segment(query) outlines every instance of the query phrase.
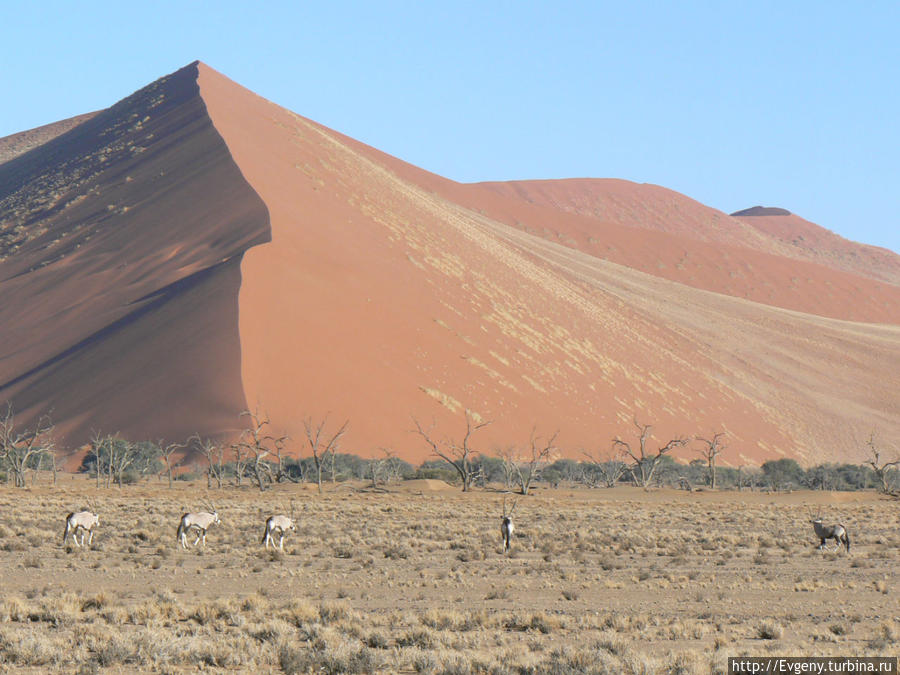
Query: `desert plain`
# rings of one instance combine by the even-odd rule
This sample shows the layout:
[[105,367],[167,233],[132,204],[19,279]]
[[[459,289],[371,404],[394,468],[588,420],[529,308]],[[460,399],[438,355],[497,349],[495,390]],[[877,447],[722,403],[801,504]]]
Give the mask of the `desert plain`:
[[[322,494],[307,485],[278,485],[261,494],[256,489],[207,490],[204,482],[148,483],[101,490],[83,476],[61,475],[56,486],[39,483],[27,489],[0,488],[0,672],[177,673],[203,671],[314,673],[726,673],[729,655],[900,656],[900,609],[896,600],[900,522],[897,501],[872,492],[688,492],[672,490],[542,488],[516,501],[512,552],[502,553],[499,528],[504,499],[511,505],[514,496],[486,488],[464,493],[439,481],[414,479],[373,491],[361,484],[326,484]],[[209,530],[205,548],[183,550],[174,537],[179,517],[211,500],[223,522]],[[810,508],[846,525],[851,535],[851,553],[818,550],[808,515]],[[91,546],[62,545],[64,515],[90,503],[101,514]],[[298,528],[286,536],[283,554],[260,544],[266,516],[293,509]]]

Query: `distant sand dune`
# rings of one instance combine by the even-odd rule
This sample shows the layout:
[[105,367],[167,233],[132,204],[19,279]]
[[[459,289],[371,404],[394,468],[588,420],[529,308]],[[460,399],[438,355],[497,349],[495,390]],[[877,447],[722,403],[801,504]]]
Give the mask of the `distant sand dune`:
[[566,455],[607,451],[611,437],[630,435],[634,417],[654,425],[656,440],[728,429],[730,443],[721,463],[734,465],[788,455],[804,462],[859,460],[862,440],[876,427],[885,440],[900,438],[900,256],[846,241],[794,215],[729,216],[664,188],[607,179],[461,184],[428,173],[270,103],[196,62],[79,123],[0,165],[0,399],[10,397],[24,421],[51,408],[64,448],[82,444],[97,430],[137,438],[182,439],[193,433],[228,440],[239,430],[241,410],[258,405],[291,440],[290,452],[302,451],[304,417],[350,422],[341,450],[372,456],[387,447],[408,461],[422,461],[429,450],[413,430],[413,418],[434,427],[436,437],[457,443],[465,430],[465,410],[493,422],[472,438],[477,452],[526,442],[533,427],[557,438]]

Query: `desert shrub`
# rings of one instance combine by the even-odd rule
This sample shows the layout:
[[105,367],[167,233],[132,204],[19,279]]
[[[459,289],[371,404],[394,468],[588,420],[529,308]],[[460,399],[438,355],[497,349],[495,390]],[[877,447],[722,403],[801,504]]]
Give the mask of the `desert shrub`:
[[805,480],[805,473],[801,466],[795,460],[788,458],[784,458],[776,460],[769,460],[763,463],[761,467],[763,473],[770,487],[776,490],[781,490],[789,488],[788,487],[801,485]]
[[783,627],[778,623],[772,620],[765,620],[757,627],[757,637],[761,639],[770,640],[780,639],[783,635]]
[[409,555],[409,551],[403,547],[396,544],[391,544],[383,549],[384,557],[392,560],[403,559],[407,559]]
[[330,624],[348,619],[352,616],[352,612],[348,603],[341,601],[333,601],[331,602],[323,602],[319,608],[319,618],[323,624]]
[[366,646],[375,649],[388,649],[390,645],[389,639],[379,632],[372,632],[366,637],[365,642]]

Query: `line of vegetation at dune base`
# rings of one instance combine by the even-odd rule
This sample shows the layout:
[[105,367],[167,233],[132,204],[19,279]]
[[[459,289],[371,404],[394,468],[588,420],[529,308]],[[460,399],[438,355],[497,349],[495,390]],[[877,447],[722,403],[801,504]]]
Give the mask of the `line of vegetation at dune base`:
[[[825,463],[804,467],[791,458],[771,459],[758,466],[717,466],[717,459],[727,447],[724,431],[706,437],[679,437],[651,448],[652,426],[635,421],[636,442],[613,438],[609,451],[600,457],[582,450],[580,460],[559,457],[555,434],[541,439],[533,429],[529,444],[496,448],[490,453],[477,453],[470,446],[471,437],[488,423],[475,423],[466,413],[467,431],[459,443],[449,439],[439,442],[416,421],[416,430],[432,448],[431,458],[415,466],[382,448],[378,458],[365,458],[349,452],[339,452],[339,442],[349,423],[328,431],[328,420],[304,420],[310,456],[291,457],[284,448],[288,437],[271,435],[268,417],[245,410],[250,423],[236,443],[224,444],[196,436],[179,443],[128,440],[116,435],[94,434],[90,445],[75,451],[84,456],[78,471],[95,478],[97,487],[121,486],[146,480],[191,481],[206,478],[208,488],[254,485],[262,491],[274,483],[326,482],[368,481],[373,489],[402,480],[433,479],[460,486],[465,492],[474,487],[502,489],[527,495],[534,486],[605,488],[627,485],[646,488],[670,487],[690,491],[710,489],[787,491],[799,489],[841,491],[872,490],[894,495],[900,494],[900,459],[886,460],[873,432],[866,444],[869,456],[865,464]],[[18,429],[11,405],[7,403],[5,416],[0,418],[0,481],[23,488],[43,474],[55,481],[60,463],[49,418],[42,418],[27,429]],[[673,458],[671,450],[690,447],[698,457],[686,463]]]
[[[804,468],[792,459],[769,460],[758,467],[719,467],[728,439],[725,433],[657,442],[649,425],[637,422],[602,455],[560,456],[555,434],[532,433],[526,444],[474,452],[484,422],[467,414],[464,433],[447,440],[415,420],[413,428],[431,455],[416,467],[383,448],[374,459],[340,451],[348,424],[307,418],[301,458],[263,416],[247,411],[245,433],[225,444],[197,436],[180,442],[136,441],[98,433],[78,453],[79,471],[57,482],[59,460],[49,418],[18,426],[8,406],[5,419],[0,408],[0,509],[0,557],[5,595],[0,601],[0,671],[30,668],[37,672],[131,672],[182,673],[188,670],[303,673],[420,672],[434,675],[721,674],[728,672],[728,657],[785,654],[895,656],[900,634],[895,602],[898,518],[895,497],[900,477],[889,447],[870,436],[867,464],[826,464]],[[198,491],[205,508],[226,514],[209,542],[184,548],[172,537],[175,520]],[[854,550],[824,547],[798,502],[841,503],[840,518],[852,533]],[[79,499],[100,516],[100,537],[60,542],[60,519]],[[265,515],[288,506],[295,528],[272,550],[260,536]],[[834,495],[760,496],[736,492],[795,489],[870,490],[842,500]],[[519,503],[512,549],[499,544],[500,500],[504,514]],[[425,493],[434,485],[400,486],[407,479],[436,479],[456,486],[436,497]],[[734,496],[694,498],[693,493],[714,488]],[[297,499],[298,482],[322,493]],[[670,456],[678,449],[696,460],[681,463]]]

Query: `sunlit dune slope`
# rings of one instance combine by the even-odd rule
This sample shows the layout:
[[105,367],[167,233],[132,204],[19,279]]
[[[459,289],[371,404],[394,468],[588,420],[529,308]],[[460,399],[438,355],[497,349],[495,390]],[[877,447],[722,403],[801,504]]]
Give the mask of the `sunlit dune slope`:
[[607,260],[700,289],[718,292],[775,306],[842,319],[880,323],[900,323],[900,257],[896,253],[848,241],[794,216],[790,217],[816,231],[820,248],[798,246],[783,232],[775,234],[761,227],[760,219],[737,219],[666,188],[615,179],[577,179],[460,184],[424,171],[346,137],[337,135],[345,144],[393,171],[397,176],[450,201],[515,228]]
[[759,215],[753,214],[737,215],[736,219],[740,220],[762,233],[787,256],[809,260],[835,269],[888,282],[900,287],[900,257],[894,251],[850,241],[822,227],[791,213],[775,214],[765,212]]
[[[900,255],[880,248],[850,241],[788,212],[776,216],[772,210],[763,210],[760,215],[736,213],[730,216],[664,187],[615,179],[567,179],[538,181],[516,181],[505,183],[485,183],[480,185],[499,194],[511,195],[525,202],[591,218],[606,223],[659,231],[701,241],[754,250],[784,258],[780,261],[765,257],[758,260],[760,265],[771,268],[788,267],[799,262],[809,262],[879,281],[900,285]],[[808,306],[804,310],[838,316],[844,311],[838,302],[834,308],[827,307],[833,295],[828,291],[822,298],[818,307]],[[698,261],[682,260],[680,269],[686,273],[676,280],[696,286],[687,270]],[[602,242],[587,242],[595,246],[587,252],[603,255]],[[782,296],[789,302],[810,302],[810,295],[801,300],[788,295]],[[780,296],[770,296],[766,302],[781,305]],[[735,261],[726,257],[721,261],[726,270]],[[814,269],[802,264],[798,269],[800,273]],[[772,269],[776,286],[780,270]],[[843,276],[842,283],[854,283]],[[874,285],[864,290],[879,289]]]
[[[621,182],[573,181],[463,185],[423,171],[266,101],[202,64],[193,64],[1,167],[0,294],[14,299],[0,308],[0,398],[9,397],[25,419],[51,408],[66,445],[81,443],[95,430],[118,431],[131,438],[182,438],[192,433],[229,437],[247,407],[269,414],[274,431],[291,436],[290,451],[305,451],[304,419],[351,422],[341,450],[372,456],[387,448],[412,462],[424,459],[430,450],[412,430],[416,419],[440,439],[462,440],[466,418],[493,421],[471,439],[477,452],[527,443],[533,428],[544,438],[559,429],[558,445],[567,456],[604,455],[614,435],[633,440],[633,419],[654,425],[655,440],[727,430],[730,444],[721,460],[733,465],[789,455],[805,462],[859,459],[862,441],[874,427],[884,439],[900,438],[900,305],[897,286],[810,259],[785,258],[773,234],[664,189]],[[620,196],[606,212],[595,205],[604,189]]]
[[[896,408],[877,372],[887,363],[896,363],[897,329],[846,324],[704,292],[648,276],[515,229],[444,196],[467,189],[393,159],[269,103],[201,65],[200,85],[212,118],[247,179],[270,208],[273,242],[249,251],[242,265],[241,329],[245,394],[283,422],[294,438],[302,435],[298,414],[352,421],[352,450],[368,454],[386,445],[417,461],[427,454],[424,445],[413,435],[411,417],[436,425],[436,434],[461,439],[465,408],[494,423],[481,433],[480,448],[526,441],[533,424],[544,435],[557,428],[569,454],[606,449],[612,435],[632,433],[632,419],[655,423],[659,437],[706,432],[724,425],[731,432],[734,463],[787,454],[804,458],[849,456],[856,452],[854,437],[875,420],[896,425]],[[834,364],[836,354],[855,360],[845,373]]]

